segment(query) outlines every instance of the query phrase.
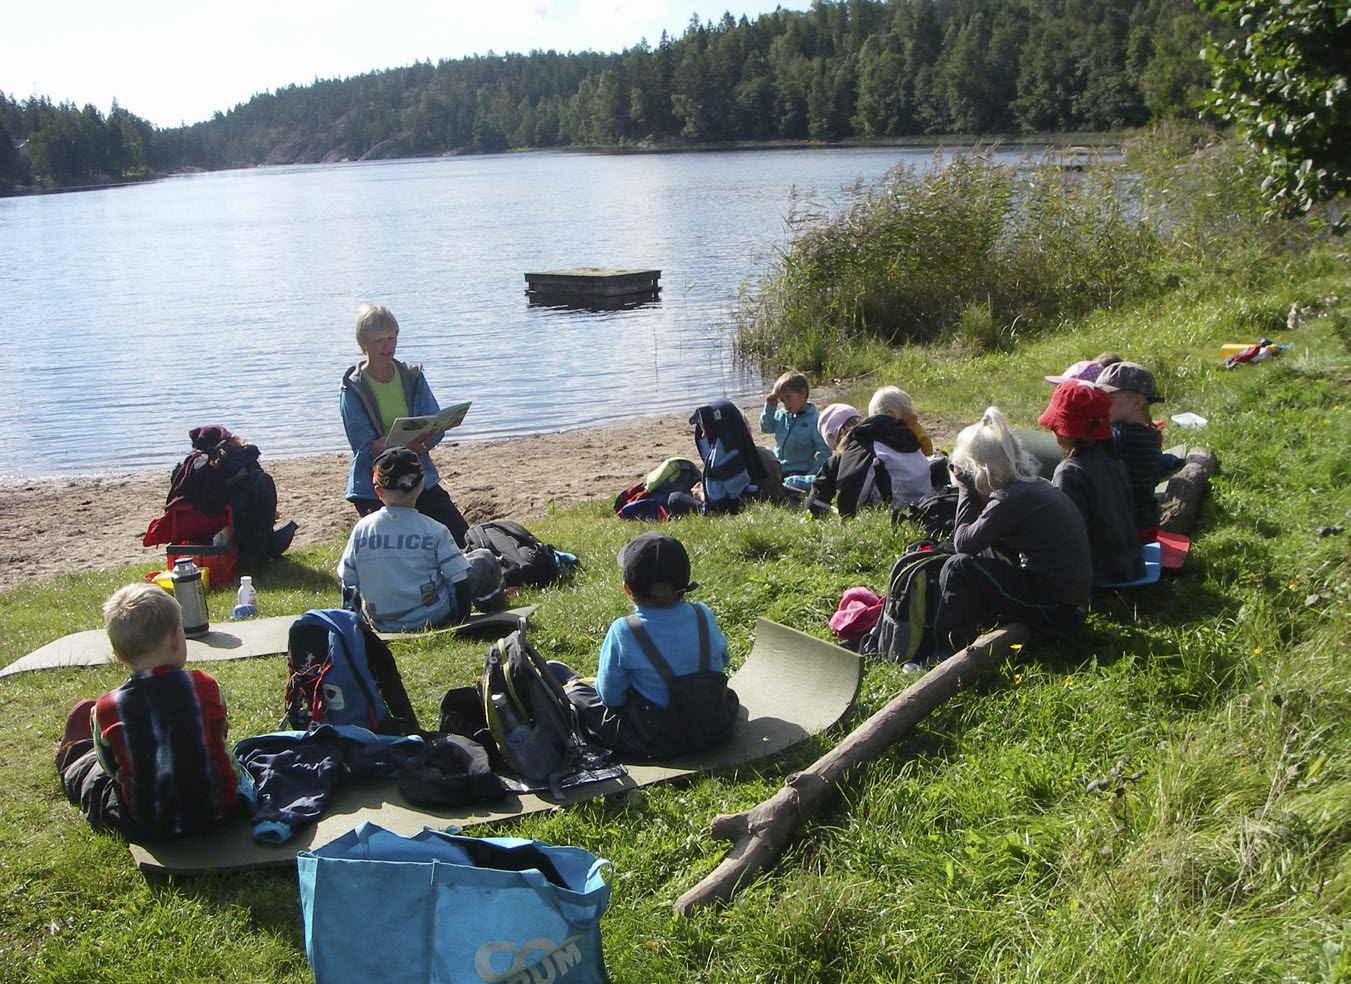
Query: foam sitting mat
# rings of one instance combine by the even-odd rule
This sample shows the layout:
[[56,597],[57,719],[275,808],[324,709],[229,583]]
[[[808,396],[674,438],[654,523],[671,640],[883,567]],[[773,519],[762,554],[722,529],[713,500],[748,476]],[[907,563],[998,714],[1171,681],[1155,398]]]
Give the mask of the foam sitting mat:
[[627,764],[628,776],[565,790],[562,798],[532,794],[513,795],[489,805],[435,809],[417,807],[405,801],[393,780],[350,786],[337,790],[327,812],[314,824],[300,829],[291,840],[278,846],[254,841],[247,819],[230,820],[214,831],[175,841],[129,845],[132,860],[145,872],[181,874],[290,865],[298,851],[319,846],[368,821],[405,836],[427,827],[471,826],[545,811],[687,775],[740,765],[772,756],[834,725],[851,708],[861,682],[862,660],[857,654],[765,619],[758,620],[751,653],[729,681],[741,701],[741,711],[731,740],[699,754],[672,759]]
[[[286,652],[290,625],[301,616],[297,614],[217,623],[203,636],[188,639],[188,659],[189,663],[218,661],[282,654]],[[115,662],[106,633],[102,628],[70,634],[45,645],[1,669],[0,677],[23,672],[55,668],[102,665]],[[457,625],[421,633],[378,633],[387,640],[443,633],[470,634],[489,632],[508,633],[516,627],[518,618],[531,616],[537,607],[532,605],[486,614],[478,614]]]

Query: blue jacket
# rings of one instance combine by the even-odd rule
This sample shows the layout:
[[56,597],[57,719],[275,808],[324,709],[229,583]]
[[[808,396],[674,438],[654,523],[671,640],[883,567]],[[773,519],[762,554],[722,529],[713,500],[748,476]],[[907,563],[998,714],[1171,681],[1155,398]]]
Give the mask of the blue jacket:
[[[711,670],[726,670],[729,660],[727,642],[710,611],[700,603],[682,600],[669,607],[635,607],[635,611],[659,652],[667,661],[676,676],[684,676],[699,671],[698,616],[695,606],[705,609],[710,632]],[[623,707],[631,688],[660,707],[667,707],[670,699],[666,684],[648,660],[626,623],[626,618],[618,618],[611,624],[601,647],[596,684],[597,692],[607,707]]]
[[[371,454],[371,443],[388,433],[388,425],[382,423],[375,397],[358,366],[352,366],[344,373],[340,395],[340,411],[346,435],[354,454],[345,493],[346,500],[377,500],[372,480],[373,458]],[[440,408],[426,381],[420,366],[409,365],[394,359],[395,369],[402,383],[406,402],[411,416],[426,416],[438,413]],[[431,488],[439,482],[439,475],[429,455],[424,452],[420,457],[425,475],[423,488]],[[435,436],[429,447],[440,442],[444,434]]]
[[775,455],[781,465],[783,475],[814,475],[832,453],[818,430],[818,412],[814,404],[808,402],[800,413],[793,415],[781,406],[776,407],[766,403],[759,418],[759,428],[762,433],[773,433],[775,437]]

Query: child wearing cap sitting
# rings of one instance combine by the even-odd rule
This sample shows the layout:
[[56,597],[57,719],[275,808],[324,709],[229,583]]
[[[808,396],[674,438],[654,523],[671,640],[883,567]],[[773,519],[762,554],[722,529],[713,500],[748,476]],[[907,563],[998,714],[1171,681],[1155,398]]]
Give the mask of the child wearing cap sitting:
[[1157,539],[1160,508],[1154,489],[1159,481],[1181,467],[1183,461],[1174,455],[1161,453],[1162,435],[1151,419],[1150,405],[1164,400],[1157,394],[1154,377],[1145,367],[1133,362],[1123,361],[1106,366],[1097,377],[1096,384],[1111,395],[1110,422],[1117,450],[1129,477],[1134,505],[1134,517],[1139,543],[1149,543]]
[[231,813],[247,811],[253,785],[227,745],[226,703],[215,680],[206,672],[185,669],[187,645],[179,602],[158,586],[144,583],[125,586],[108,597],[101,610],[114,657],[132,671],[128,681],[99,698],[82,700],[70,711],[55,760],[64,792],[96,830],[113,830],[135,839],[168,839],[206,830]]
[[490,551],[478,549],[462,553],[446,526],[416,511],[416,502],[423,489],[424,470],[418,455],[404,446],[384,450],[374,461],[373,484],[384,508],[361,518],[353,529],[336,571],[346,595],[359,596],[365,614],[379,631],[415,631],[429,626],[452,625],[469,617],[471,604],[486,612],[499,605],[504,594],[500,563]]
[[560,662],[551,664],[563,683],[584,728],[601,744],[626,757],[661,758],[698,751],[726,740],[731,734],[739,706],[735,692],[725,685],[729,658],[726,640],[707,605],[685,601],[684,595],[698,585],[691,581],[689,556],[678,539],[655,532],[646,532],[631,540],[617,555],[626,593],[634,603],[634,614],[616,619],[610,626],[600,650],[598,673],[593,687]]
[[1110,422],[1111,398],[1105,390],[1070,379],[1057,387],[1037,423],[1053,432],[1066,457],[1055,469],[1052,483],[1073,501],[1084,520],[1088,532],[1093,585],[1118,584],[1135,580],[1144,575],[1144,563],[1135,528],[1133,498],[1128,475],[1116,452]]

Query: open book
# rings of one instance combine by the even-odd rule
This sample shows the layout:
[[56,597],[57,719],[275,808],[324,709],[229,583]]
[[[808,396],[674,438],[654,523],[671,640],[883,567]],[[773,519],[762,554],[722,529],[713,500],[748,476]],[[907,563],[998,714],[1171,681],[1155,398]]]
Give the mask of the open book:
[[426,434],[434,436],[459,425],[467,414],[471,402],[462,402],[445,408],[435,415],[396,418],[386,436],[386,445],[405,445]]

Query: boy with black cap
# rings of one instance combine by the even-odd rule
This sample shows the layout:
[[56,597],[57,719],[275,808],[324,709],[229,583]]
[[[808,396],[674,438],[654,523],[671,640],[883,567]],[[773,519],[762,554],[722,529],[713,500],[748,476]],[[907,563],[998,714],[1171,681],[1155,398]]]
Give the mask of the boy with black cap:
[[1159,481],[1181,467],[1183,461],[1175,456],[1161,453],[1162,436],[1151,420],[1150,405],[1164,400],[1157,393],[1154,377],[1144,366],[1132,362],[1120,361],[1106,366],[1097,377],[1096,385],[1111,395],[1110,422],[1118,453],[1129,477],[1134,505],[1134,517],[1139,543],[1150,543],[1157,539],[1160,507],[1153,491]]
[[471,603],[486,611],[498,605],[502,597],[502,572],[496,557],[486,550],[460,551],[446,526],[418,512],[415,505],[423,487],[424,470],[417,453],[398,445],[383,451],[374,461],[373,484],[384,508],[361,518],[352,531],[337,570],[344,592],[359,592],[366,615],[379,631],[408,631],[460,622],[470,615]]
[[624,756],[664,757],[701,750],[730,738],[739,705],[736,695],[725,683],[729,658],[726,640],[708,606],[683,599],[694,588],[687,551],[677,539],[651,530],[631,540],[618,554],[626,594],[632,599],[636,613],[613,621],[602,644],[595,686],[585,683],[562,664],[554,664],[586,730],[600,743]]

